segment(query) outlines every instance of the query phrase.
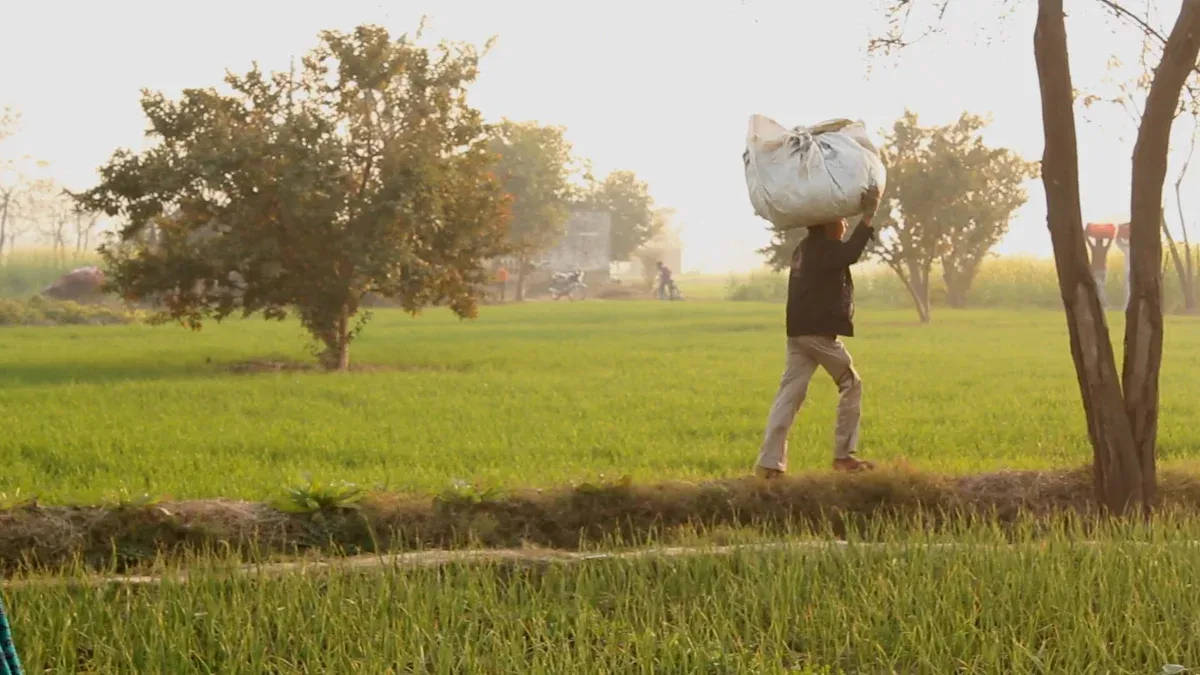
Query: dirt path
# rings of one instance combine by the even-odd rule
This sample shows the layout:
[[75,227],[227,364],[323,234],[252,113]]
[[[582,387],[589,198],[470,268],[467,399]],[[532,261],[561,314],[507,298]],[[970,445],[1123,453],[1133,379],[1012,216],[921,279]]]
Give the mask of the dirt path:
[[[200,576],[206,580],[226,576],[276,576],[340,571],[425,568],[457,564],[511,563],[533,565],[576,564],[602,560],[620,560],[731,555],[735,553],[785,551],[806,552],[823,551],[840,552],[852,549],[888,549],[900,552],[918,549],[997,549],[1040,548],[1046,545],[1042,542],[1003,545],[960,542],[920,543],[881,543],[880,542],[808,541],[715,546],[677,547],[657,547],[609,552],[596,552],[538,549],[437,550],[376,555],[364,555],[339,558],[289,561],[242,565],[234,567],[206,569]],[[1,585],[5,588],[64,586],[151,585],[165,582],[188,583],[190,575],[185,571],[167,575],[121,575],[43,576],[5,580]],[[1078,541],[1070,546],[1099,546],[1112,542]],[[1198,546],[1200,541],[1179,541],[1171,545]],[[1123,542],[1143,546],[1146,542]]]

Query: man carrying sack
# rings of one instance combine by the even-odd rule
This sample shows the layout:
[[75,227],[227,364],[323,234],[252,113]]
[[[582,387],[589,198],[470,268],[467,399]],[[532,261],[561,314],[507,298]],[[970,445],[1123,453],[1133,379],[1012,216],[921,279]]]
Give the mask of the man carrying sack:
[[831,376],[839,389],[833,465],[834,470],[855,471],[873,468],[871,464],[855,457],[861,413],[862,384],[851,357],[839,337],[853,337],[854,291],[850,267],[858,262],[875,231],[870,224],[881,199],[879,187],[867,188],[861,199],[862,219],[848,240],[842,241],[847,226],[844,218],[830,224],[809,227],[808,236],[796,247],[791,258],[786,315],[787,337],[787,363],[778,392],[771,408],[755,473],[764,478],[780,478],[787,470],[788,436],[796,414],[804,402],[811,378],[819,366]]

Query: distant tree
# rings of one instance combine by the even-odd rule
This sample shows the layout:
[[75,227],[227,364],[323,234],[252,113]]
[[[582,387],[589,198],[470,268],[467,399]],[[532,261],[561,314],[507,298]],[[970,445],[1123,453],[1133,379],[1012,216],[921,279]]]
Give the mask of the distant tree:
[[[637,249],[632,256],[636,258],[641,266],[644,285],[648,288],[654,287],[657,274],[656,263],[663,259],[668,249],[679,246],[680,242],[679,235],[671,226],[675,211],[670,208],[659,208],[654,211],[655,228],[656,234]],[[682,270],[673,270],[678,273]]]
[[511,219],[509,223],[509,248],[517,260],[516,300],[524,299],[526,275],[534,258],[555,244],[562,235],[568,218],[573,191],[571,175],[576,165],[571,146],[564,136],[565,129],[557,126],[542,126],[533,122],[516,122],[504,120],[491,129],[490,149],[500,158],[495,171],[505,191],[511,198]]
[[41,195],[33,204],[37,228],[44,242],[50,246],[54,259],[58,265],[65,265],[67,257],[67,233],[78,209],[77,204],[69,195],[56,186],[50,185],[39,191]]
[[[4,260],[5,247],[10,245],[27,227],[21,221],[34,184],[22,169],[23,158],[12,157],[4,153],[0,145],[0,263]],[[18,113],[10,108],[0,108],[0,144],[13,135],[17,129],[20,117]]]
[[[212,89],[187,89],[176,102],[154,92],[143,95],[142,106],[157,144],[141,153],[119,150],[101,170],[101,184],[78,196],[81,208],[120,217],[126,224],[100,249],[112,287],[129,298],[163,296],[160,317],[198,329],[206,318],[220,320],[236,312],[280,320],[292,312],[323,349],[319,360],[329,369],[347,369],[350,343],[366,319],[358,314],[366,293],[396,299],[409,313],[443,302],[462,318],[476,316],[478,294],[487,280],[482,262],[503,252],[508,203],[493,175],[494,161],[481,115],[466,102],[466,86],[477,78],[478,55],[472,46],[443,43],[433,50],[374,26],[360,26],[350,33],[323,31],[319,45],[289,72],[267,74],[255,67],[244,75],[227,74],[228,94]],[[157,243],[149,245],[143,231],[157,229]]]
[[631,171],[618,170],[612,172],[602,181],[593,183],[586,193],[584,201],[586,207],[609,212],[612,218],[611,254],[614,261],[628,261],[638,249],[657,234],[663,222],[656,218],[655,202],[649,193],[649,186]]
[[74,208],[72,214],[72,224],[74,239],[74,255],[81,258],[90,248],[92,236],[99,223],[100,214],[79,208]]
[[[0,262],[4,261],[4,249],[8,235],[8,226],[14,212],[16,192],[18,187],[12,159],[0,154]],[[16,114],[9,108],[0,109],[0,144],[14,133],[16,125]]]
[[[893,212],[933,231],[918,236],[927,251],[936,253],[946,287],[948,304],[953,307],[966,307],[967,296],[984,260],[1006,234],[1014,215],[1028,200],[1025,182],[1038,176],[1038,163],[1026,161],[1009,149],[987,147],[980,135],[987,123],[981,118],[966,112],[953,124],[922,129],[917,124],[917,115],[907,112],[894,129],[893,138],[904,138],[907,145],[917,141],[916,148],[897,148],[901,165],[910,162],[900,173],[901,181],[893,184],[908,196],[897,201]],[[929,297],[929,270],[923,268],[919,289]],[[924,264],[925,252],[915,255]]]

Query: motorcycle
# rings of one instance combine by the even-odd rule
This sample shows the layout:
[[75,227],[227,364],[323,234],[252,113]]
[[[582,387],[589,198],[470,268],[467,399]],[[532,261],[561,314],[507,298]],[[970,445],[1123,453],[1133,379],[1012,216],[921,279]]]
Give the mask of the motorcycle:
[[563,297],[567,297],[569,301],[581,300],[586,297],[587,287],[583,280],[583,270],[577,270],[570,272],[557,272],[552,275],[551,286],[549,290],[552,299],[556,301]]

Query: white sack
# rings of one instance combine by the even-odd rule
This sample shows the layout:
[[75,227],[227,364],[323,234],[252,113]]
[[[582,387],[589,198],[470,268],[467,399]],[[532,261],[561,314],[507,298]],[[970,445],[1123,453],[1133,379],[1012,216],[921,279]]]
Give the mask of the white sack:
[[782,229],[819,225],[861,214],[861,195],[873,184],[882,192],[886,186],[886,171],[877,149],[868,136],[863,123],[844,119],[826,121],[814,126],[788,130],[766,116],[754,115],[750,120],[744,162],[747,187],[756,214]]

